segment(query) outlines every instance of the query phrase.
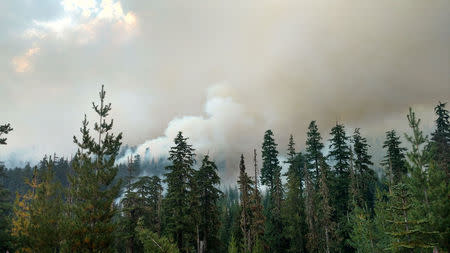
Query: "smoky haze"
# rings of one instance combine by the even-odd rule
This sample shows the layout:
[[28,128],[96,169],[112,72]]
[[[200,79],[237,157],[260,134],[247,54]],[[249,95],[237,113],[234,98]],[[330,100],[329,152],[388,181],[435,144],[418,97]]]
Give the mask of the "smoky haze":
[[93,1],[97,5],[81,6],[74,1],[69,7],[68,1],[45,3],[38,7],[26,0],[0,4],[7,12],[17,14],[1,16],[1,77],[0,94],[1,122],[11,122],[15,129],[9,136],[9,145],[1,148],[0,159],[10,161],[37,160],[46,153],[61,152],[66,155],[73,153],[72,135],[77,133],[84,112],[94,122],[89,103],[95,99],[101,83],[105,84],[108,101],[112,102],[116,130],[124,133],[124,143],[138,146],[137,152],[143,154],[148,147],[153,156],[166,155],[177,132],[182,130],[199,154],[208,153],[217,159],[227,161],[224,176],[236,175],[239,153],[245,153],[249,168],[253,148],[260,149],[264,131],[269,128],[274,130],[280,153],[284,153],[289,134],[295,134],[298,149],[303,149],[307,126],[311,120],[317,120],[324,139],[328,139],[330,128],[338,121],[346,124],[348,131],[361,126],[363,134],[374,137],[381,136],[388,129],[407,131],[406,113],[409,106],[414,107],[428,128],[432,125],[434,105],[439,101],[450,101],[450,2],[413,0],[345,1],[218,1]]

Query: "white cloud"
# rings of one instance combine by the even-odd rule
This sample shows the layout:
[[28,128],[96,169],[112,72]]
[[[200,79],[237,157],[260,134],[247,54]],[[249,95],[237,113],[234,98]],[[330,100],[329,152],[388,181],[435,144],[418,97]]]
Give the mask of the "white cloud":
[[29,49],[23,55],[14,57],[12,60],[12,63],[14,67],[14,70],[19,73],[27,72],[31,70],[32,70],[32,66],[31,61],[33,56],[40,52],[40,48],[38,47],[34,47]]

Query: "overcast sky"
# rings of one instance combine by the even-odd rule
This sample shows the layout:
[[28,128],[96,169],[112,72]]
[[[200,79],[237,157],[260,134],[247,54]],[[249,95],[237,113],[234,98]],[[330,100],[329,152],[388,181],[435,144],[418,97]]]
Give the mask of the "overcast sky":
[[96,101],[101,84],[105,85],[108,101],[112,102],[115,130],[124,132],[124,143],[138,146],[141,153],[148,147],[154,155],[166,154],[176,132],[182,130],[200,154],[208,153],[236,164],[240,153],[250,154],[253,148],[260,148],[264,131],[269,128],[273,129],[282,154],[290,132],[296,137],[299,149],[304,146],[306,129],[310,121],[316,119],[325,140],[336,121],[344,122],[349,131],[358,126],[366,136],[380,136],[387,130],[395,128],[401,132],[407,130],[406,113],[409,106],[413,106],[428,127],[433,119],[432,109],[437,101],[450,101],[450,1],[396,0],[329,0],[325,1],[253,0],[151,0],[13,0],[0,3],[0,123],[10,122],[15,129],[8,137],[8,145],[0,148],[0,160],[36,160],[49,153],[68,155],[76,149],[71,138],[78,130],[85,112],[92,122],[97,119],[91,113],[91,101]]

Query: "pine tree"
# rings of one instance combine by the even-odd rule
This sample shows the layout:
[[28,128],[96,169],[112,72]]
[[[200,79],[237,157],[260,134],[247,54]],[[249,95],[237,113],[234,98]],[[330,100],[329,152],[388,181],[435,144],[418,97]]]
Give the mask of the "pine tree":
[[156,233],[144,227],[141,220],[140,220],[136,229],[137,234],[140,241],[143,245],[144,253],[178,253],[179,251],[175,243],[174,243],[166,237],[162,237]]
[[353,147],[353,152],[355,156],[354,163],[355,171],[355,178],[358,190],[358,194],[361,198],[359,207],[363,208],[367,207],[369,210],[373,210],[374,206],[375,194],[375,186],[377,179],[374,171],[369,167],[374,164],[371,161],[372,156],[368,154],[368,148],[370,147],[367,143],[367,139],[361,136],[359,128],[356,128],[352,137]]
[[322,150],[324,147],[323,143],[321,142],[322,138],[319,131],[315,121],[311,121],[308,128],[306,144],[306,156],[308,163],[309,168],[313,173],[313,178],[312,178],[314,182],[319,180],[319,173],[320,161],[323,157]]
[[199,191],[199,208],[200,214],[199,231],[200,245],[197,252],[216,252],[218,249],[219,241],[218,236],[218,232],[220,224],[219,217],[218,201],[222,193],[217,187],[220,183],[220,179],[217,173],[217,167],[215,163],[209,160],[209,156],[206,155],[199,170],[195,175]]
[[414,249],[432,249],[435,245],[433,238],[434,232],[425,232],[423,227],[429,222],[426,218],[419,219],[415,219],[412,214],[416,207],[413,202],[409,187],[403,183],[399,183],[393,186],[392,193],[389,203],[388,208],[391,217],[388,221],[392,225],[387,232],[393,239],[388,249],[397,252],[403,252],[405,251],[414,252]]
[[445,109],[446,103],[440,103],[434,109],[437,116],[436,122],[436,130],[432,134],[432,146],[434,150],[433,154],[433,158],[436,162],[438,167],[445,171],[447,175],[447,184],[450,177],[450,132],[449,111]]
[[254,149],[254,169],[255,171],[253,193],[251,197],[250,207],[252,215],[251,220],[251,228],[250,226],[251,234],[251,240],[253,243],[253,252],[257,252],[263,248],[263,243],[262,241],[264,233],[264,228],[265,218],[263,212],[263,208],[261,199],[261,195],[259,190],[258,179],[258,173],[256,153],[256,149]]
[[191,145],[187,143],[187,138],[184,137],[180,131],[174,140],[175,146],[171,147],[169,154],[169,160],[173,163],[166,167],[167,172],[165,181],[167,184],[167,194],[165,199],[166,225],[166,232],[173,238],[181,252],[186,252],[190,251],[194,244],[195,238],[195,224],[192,215],[195,213],[192,207],[193,191],[193,179],[194,171],[192,167],[195,163],[194,156],[194,150]]
[[244,252],[251,252],[252,243],[251,230],[251,210],[250,197],[252,194],[252,182],[249,176],[247,175],[245,166],[244,157],[242,153],[240,160],[240,166],[239,164],[240,172],[238,182],[240,193],[240,207],[241,211],[240,220],[240,226],[243,237],[243,244]]
[[305,252],[306,248],[305,247],[306,245],[304,236],[307,232],[305,220],[305,215],[303,194],[301,168],[303,168],[305,161],[302,153],[295,153],[295,145],[292,134],[289,139],[288,150],[288,157],[287,162],[289,165],[288,172],[284,175],[287,176],[287,181],[286,186],[287,190],[285,203],[283,206],[283,214],[285,222],[285,236],[289,241],[289,252]]
[[88,122],[85,115],[80,131],[82,136],[81,140],[74,136],[74,143],[78,145],[78,150],[72,162],[73,175],[69,175],[71,204],[69,202],[70,214],[69,219],[70,223],[69,227],[71,236],[68,241],[69,250],[74,251],[86,251],[95,252],[99,251],[108,252],[113,251],[112,247],[114,239],[113,232],[115,232],[117,225],[112,221],[117,209],[113,206],[114,200],[118,197],[121,181],[113,183],[118,170],[115,164],[115,160],[118,154],[121,143],[122,135],[120,132],[117,136],[111,132],[113,125],[113,119],[108,123],[106,119],[111,109],[111,104],[105,104],[105,92],[103,86],[99,94],[100,100],[100,105],[93,104],[93,109],[98,115],[99,121],[94,124],[94,129],[97,134],[97,141],[90,133],[88,127]]
[[160,236],[162,227],[162,195],[163,189],[162,185],[161,180],[158,176],[142,176],[137,179],[137,181],[132,184],[132,188],[134,192],[138,195],[139,200],[137,204],[140,213],[139,217],[140,217],[142,221],[142,225],[147,228],[152,232],[156,232]]
[[[6,169],[2,163],[0,163],[0,252],[12,251],[12,239],[10,235],[11,231],[11,225],[10,218],[12,211],[12,206],[10,202],[10,192],[6,189],[5,184],[7,179],[6,174]],[[10,123],[5,125],[0,125],[0,137],[3,134],[7,134],[14,129],[10,128]],[[0,146],[1,145],[6,145],[6,138],[0,138]]]
[[7,138],[3,137],[3,139],[1,136],[5,134],[8,134],[11,130],[12,132],[13,128],[11,128],[10,124],[3,124],[5,125],[0,125],[0,141],[0,145],[6,145]]
[[386,139],[383,145],[383,148],[387,148],[387,153],[384,160],[382,161],[382,165],[388,167],[389,171],[388,175],[389,177],[389,181],[391,186],[399,182],[402,178],[407,172],[406,162],[404,152],[407,150],[399,145],[401,145],[400,138],[396,133],[394,129],[390,131],[386,132]]
[[283,196],[283,192],[281,178],[281,169],[278,158],[278,152],[276,149],[277,144],[274,142],[273,133],[270,129],[265,132],[262,148],[262,154],[263,166],[261,172],[261,183],[267,185],[269,188],[269,199],[266,211],[266,216],[265,237],[271,252],[281,252],[284,245],[284,241],[282,237],[283,233],[283,227],[281,213],[281,204]]
[[356,206],[352,212],[351,221],[353,225],[353,229],[350,236],[351,245],[356,249],[356,252],[365,253],[374,253],[378,252],[375,247],[375,241],[374,234],[375,228],[374,223],[370,216],[368,210]]

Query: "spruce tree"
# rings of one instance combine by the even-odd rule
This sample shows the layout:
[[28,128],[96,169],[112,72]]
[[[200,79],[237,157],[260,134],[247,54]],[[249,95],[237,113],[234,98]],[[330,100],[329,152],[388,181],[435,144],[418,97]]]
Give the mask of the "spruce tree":
[[198,252],[217,252],[219,244],[218,232],[220,224],[219,217],[218,201],[222,193],[217,187],[220,183],[220,179],[217,173],[217,167],[215,163],[209,160],[209,156],[207,154],[202,161],[202,165],[195,175],[199,191],[199,212],[200,214],[199,231],[200,244]]
[[308,128],[306,144],[306,157],[308,162],[308,166],[312,173],[312,179],[314,182],[319,180],[319,173],[320,161],[323,157],[322,150],[324,147],[320,133],[317,126],[316,121],[311,121]]
[[302,153],[296,153],[295,148],[295,143],[291,134],[289,141],[288,148],[288,157],[287,162],[289,166],[286,175],[287,179],[286,188],[287,189],[285,202],[282,209],[285,223],[285,236],[289,241],[289,252],[305,252],[306,248],[305,237],[307,230],[305,220],[305,216],[301,170],[304,166],[305,160]]
[[[10,219],[12,211],[12,207],[10,197],[10,192],[6,189],[5,184],[7,179],[6,174],[6,169],[4,165],[0,162],[0,252],[12,251],[12,239],[10,235],[11,231],[11,224]],[[1,135],[6,134],[13,130],[10,126],[10,123],[5,125],[0,125],[0,145],[6,145],[7,138],[1,138]]]
[[281,252],[285,242],[282,237],[283,233],[283,227],[281,213],[281,204],[283,196],[283,191],[281,179],[281,168],[279,164],[277,146],[273,137],[273,133],[271,130],[267,130],[264,136],[264,140],[262,146],[262,154],[263,166],[261,172],[261,183],[267,185],[269,189],[269,200],[266,209],[266,216],[265,237],[271,252]]
[[243,248],[244,252],[251,252],[252,243],[251,230],[251,208],[250,197],[252,194],[252,182],[250,178],[248,175],[247,176],[243,153],[240,159],[239,172],[240,170],[238,182],[240,193],[240,226],[242,234],[243,240]]
[[351,152],[348,142],[349,137],[345,133],[344,125],[337,123],[331,130],[330,148],[330,152],[328,156],[334,166],[334,180],[333,175],[329,175],[330,181],[334,181],[330,188],[330,189],[333,194],[332,198],[333,202],[332,205],[335,210],[335,219],[337,222],[337,233],[341,242],[342,242],[340,246],[346,252],[353,250],[349,246],[348,240],[350,236],[349,234],[351,229],[349,222],[349,195],[350,169],[349,167]]
[[263,213],[263,209],[259,187],[258,182],[258,177],[257,158],[256,149],[254,149],[254,158],[253,156],[254,164],[254,182],[253,193],[250,200],[250,207],[252,215],[251,218],[251,228],[250,226],[251,234],[251,240],[253,243],[253,252],[260,250],[263,246],[263,241],[262,243],[264,232],[264,228],[265,218]]
[[161,180],[158,176],[142,176],[137,179],[137,181],[132,184],[132,188],[134,192],[138,195],[139,200],[137,204],[140,211],[140,217],[143,226],[147,227],[151,232],[155,232],[160,236],[162,227],[162,195],[163,189],[162,185]]
[[100,100],[100,105],[93,104],[93,108],[100,120],[94,124],[94,130],[97,134],[96,139],[91,135],[88,126],[88,122],[85,116],[80,129],[81,135],[81,140],[74,136],[74,143],[78,146],[78,150],[72,162],[73,175],[69,175],[71,201],[69,204],[70,216],[69,232],[71,236],[68,240],[69,250],[73,251],[106,252],[111,252],[117,225],[113,222],[113,218],[117,210],[114,206],[114,201],[118,196],[120,189],[121,182],[114,182],[118,169],[115,165],[115,161],[121,145],[122,133],[116,135],[112,133],[113,121],[107,122],[106,120],[111,109],[111,104],[105,104],[105,97],[106,93],[103,86],[99,94]]
[[398,183],[407,172],[406,162],[404,153],[406,149],[400,146],[401,144],[400,138],[394,130],[386,132],[386,139],[382,147],[387,149],[387,153],[384,158],[381,164],[388,168],[389,173],[388,174],[391,187],[395,184]]
[[169,160],[172,164],[166,167],[165,181],[167,184],[167,194],[165,200],[166,230],[168,234],[175,242],[181,252],[189,252],[194,247],[195,235],[195,224],[192,216],[194,212],[192,205],[192,200],[194,196],[193,188],[194,180],[193,178],[194,172],[193,166],[195,162],[194,157],[194,150],[191,145],[187,143],[188,138],[183,137],[182,132],[179,132],[174,140],[175,146],[171,147],[169,154]]
[[447,184],[450,177],[450,132],[449,111],[445,109],[447,103],[440,103],[434,108],[437,118],[435,122],[436,126],[435,130],[432,134],[432,146],[434,150],[432,154],[433,154],[433,158],[436,162],[436,165],[446,172],[447,176]]

